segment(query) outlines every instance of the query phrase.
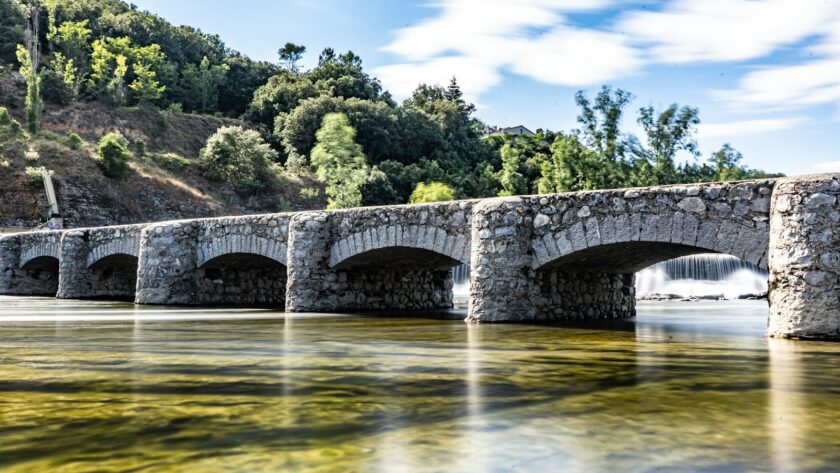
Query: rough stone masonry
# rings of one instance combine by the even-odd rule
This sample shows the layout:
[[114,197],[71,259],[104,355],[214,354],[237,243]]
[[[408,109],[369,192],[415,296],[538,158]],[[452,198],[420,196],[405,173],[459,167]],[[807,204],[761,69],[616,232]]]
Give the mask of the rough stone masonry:
[[533,322],[575,318],[629,317],[635,314],[634,272],[657,262],[699,252],[727,253],[769,269],[770,336],[840,338],[840,175],[824,174],[791,178],[486,199],[425,204],[174,221],[140,225],[20,234],[0,238],[0,292],[7,294],[55,294],[69,298],[132,298],[140,304],[224,304],[279,307],[289,311],[432,310],[452,307],[452,268],[460,264],[471,264],[469,322]]

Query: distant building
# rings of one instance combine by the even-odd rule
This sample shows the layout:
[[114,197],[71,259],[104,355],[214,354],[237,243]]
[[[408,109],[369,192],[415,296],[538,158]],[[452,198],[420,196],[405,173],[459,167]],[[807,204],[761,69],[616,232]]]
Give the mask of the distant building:
[[495,127],[490,127],[486,128],[481,138],[492,136],[499,136],[510,135],[515,136],[520,135],[529,136],[527,137],[535,136],[535,133],[530,130],[522,125],[517,126],[501,128]]

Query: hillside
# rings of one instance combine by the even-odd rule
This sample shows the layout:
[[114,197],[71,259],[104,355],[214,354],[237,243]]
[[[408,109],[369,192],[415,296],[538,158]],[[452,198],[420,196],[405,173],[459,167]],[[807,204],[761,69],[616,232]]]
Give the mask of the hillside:
[[[0,137],[0,212],[0,226],[35,226],[46,218],[48,205],[41,180],[27,176],[26,169],[44,166],[52,172],[61,211],[69,227],[152,221],[170,219],[323,208],[323,199],[300,199],[301,187],[319,187],[309,178],[286,174],[278,194],[242,199],[228,184],[207,180],[195,165],[195,159],[206,141],[220,126],[243,125],[237,120],[140,108],[115,108],[95,102],[79,102],[68,106],[47,104],[42,119],[42,132],[31,141],[19,137]],[[145,152],[131,151],[129,175],[119,180],[107,178],[96,163],[96,144],[103,135],[116,130],[133,143],[144,143]],[[0,89],[0,105],[5,106],[14,118],[23,122],[24,115],[21,83],[12,73]],[[68,133],[76,133],[85,141],[75,149],[66,143]]]

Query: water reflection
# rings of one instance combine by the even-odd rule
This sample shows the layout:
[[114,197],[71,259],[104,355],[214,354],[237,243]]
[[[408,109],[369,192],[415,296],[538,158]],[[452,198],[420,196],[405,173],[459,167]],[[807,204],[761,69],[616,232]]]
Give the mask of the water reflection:
[[0,467],[12,471],[123,471],[127,470],[340,471],[829,471],[840,465],[840,344],[764,340],[766,302],[641,304],[638,320],[562,326],[467,325],[458,320],[421,319],[194,309],[140,308],[122,304],[0,298]]

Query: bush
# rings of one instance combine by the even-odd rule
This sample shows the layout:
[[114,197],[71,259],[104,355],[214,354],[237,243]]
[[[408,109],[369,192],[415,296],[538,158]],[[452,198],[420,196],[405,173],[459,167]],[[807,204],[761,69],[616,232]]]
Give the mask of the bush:
[[128,159],[124,143],[124,138],[118,133],[113,132],[105,135],[99,142],[98,163],[107,177],[114,178],[120,178],[128,171]]
[[136,140],[130,140],[128,147],[136,156],[141,157],[146,154],[146,142],[140,139]]
[[0,133],[5,134],[17,135],[21,132],[21,128],[20,123],[13,119],[5,107],[0,107]]
[[454,198],[454,192],[452,188],[443,183],[439,182],[424,183],[420,182],[411,195],[409,203],[415,204],[453,200]]
[[26,167],[24,171],[26,178],[26,184],[30,189],[35,190],[41,189],[43,185],[42,168],[38,167]]
[[277,159],[277,153],[266,144],[258,132],[251,130],[245,130],[240,126],[220,127],[207,141],[206,146],[200,151],[199,162],[208,178],[229,183],[243,196],[249,196],[258,193],[267,187],[271,177],[269,170],[270,163]]
[[80,136],[75,133],[69,133],[64,140],[65,145],[72,149],[79,149],[84,142]]
[[174,102],[176,103],[171,103],[166,109],[167,111],[177,113],[183,113],[183,105],[179,102]]

